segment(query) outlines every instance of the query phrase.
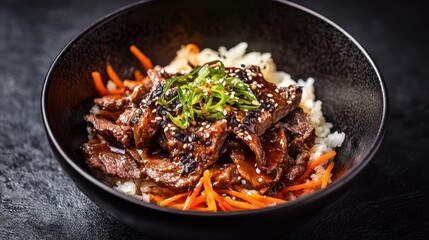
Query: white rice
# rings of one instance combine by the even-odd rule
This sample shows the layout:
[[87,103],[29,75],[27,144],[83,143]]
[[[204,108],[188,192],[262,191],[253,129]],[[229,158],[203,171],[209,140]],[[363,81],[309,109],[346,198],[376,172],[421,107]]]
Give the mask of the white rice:
[[[316,128],[316,142],[313,148],[310,150],[311,154],[308,165],[324,154],[333,150],[341,146],[345,138],[345,133],[336,131],[331,133],[332,124],[326,121],[323,115],[322,108],[322,101],[315,99],[314,79],[310,77],[306,80],[298,79],[298,81],[294,81],[289,74],[282,71],[278,71],[270,53],[252,52],[246,53],[248,43],[242,42],[228,50],[228,49],[222,46],[217,51],[207,48],[200,51],[200,53],[194,53],[183,47],[177,53],[177,57],[168,65],[164,67],[165,71],[172,73],[189,71],[192,68],[188,65],[188,61],[196,65],[215,60],[220,60],[228,67],[239,67],[243,64],[247,66],[250,65],[259,65],[265,79],[282,87],[286,87],[292,84],[297,84],[303,88],[303,92],[300,107],[308,114],[310,123]],[[147,193],[156,191],[157,187],[154,183],[150,183],[136,180],[131,180],[127,181],[116,181],[114,188],[129,195],[137,196],[140,194],[139,198],[148,201]],[[323,164],[315,168],[315,173],[311,175],[312,180],[318,180],[324,173],[328,160]]]

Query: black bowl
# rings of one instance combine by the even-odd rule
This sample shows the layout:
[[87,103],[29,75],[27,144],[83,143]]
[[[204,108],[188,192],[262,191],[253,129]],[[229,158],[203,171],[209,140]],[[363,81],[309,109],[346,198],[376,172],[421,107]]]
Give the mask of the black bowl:
[[[388,100],[385,86],[378,70],[368,55],[350,35],[330,21],[316,13],[290,2],[282,1],[233,1],[221,0],[204,2],[196,0],[188,1],[159,0],[141,2],[131,5],[105,17],[84,31],[68,44],[55,60],[47,74],[42,94],[42,113],[46,131],[52,150],[63,168],[82,192],[98,205],[120,220],[150,235],[173,238],[202,238],[272,237],[285,235],[327,205],[342,196],[351,183],[372,158],[381,142],[385,127]],[[88,111],[96,94],[90,76],[91,71],[104,69],[108,62],[123,76],[131,75],[132,71],[141,65],[130,55],[128,48],[132,44],[138,45],[156,64],[165,65],[170,61],[181,44],[193,42],[202,47],[216,48],[221,45],[231,47],[242,41],[248,42],[250,50],[271,52],[278,68],[291,74],[294,79],[314,77],[317,98],[323,100],[323,109],[327,120],[334,124],[335,129],[346,132],[345,143],[338,150],[334,172],[335,181],[325,189],[280,206],[252,211],[225,213],[184,212],[148,204],[125,195],[103,184],[92,175],[78,149],[87,140],[86,127],[83,117]]]

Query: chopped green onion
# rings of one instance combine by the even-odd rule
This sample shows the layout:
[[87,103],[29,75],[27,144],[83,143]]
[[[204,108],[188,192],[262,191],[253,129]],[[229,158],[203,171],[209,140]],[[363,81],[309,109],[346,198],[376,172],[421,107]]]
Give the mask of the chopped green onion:
[[167,116],[174,124],[183,129],[189,128],[189,123],[195,119],[208,120],[223,119],[227,116],[223,113],[231,109],[247,109],[249,110],[258,108],[260,104],[248,85],[236,77],[228,76],[225,72],[225,67],[221,61],[213,61],[194,68],[188,74],[174,77],[168,80],[163,87],[163,90],[159,100],[159,104],[164,107]]

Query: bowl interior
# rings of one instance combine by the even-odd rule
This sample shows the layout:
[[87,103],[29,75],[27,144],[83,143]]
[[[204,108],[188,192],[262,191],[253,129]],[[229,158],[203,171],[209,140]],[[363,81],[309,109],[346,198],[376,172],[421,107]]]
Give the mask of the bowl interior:
[[362,165],[377,145],[385,114],[385,95],[381,80],[371,61],[358,45],[344,33],[327,22],[292,5],[274,1],[230,1],[220,0],[207,2],[195,1],[161,1],[141,2],[110,16],[86,30],[67,46],[57,59],[48,74],[43,99],[48,128],[52,131],[54,139],[70,159],[89,173],[89,169],[78,149],[87,139],[86,126],[83,117],[89,110],[96,95],[90,73],[95,70],[105,73],[106,64],[111,64],[124,79],[131,76],[134,69],[141,69],[140,65],[128,50],[131,44],[137,45],[155,64],[166,65],[172,60],[181,45],[192,42],[203,48],[208,47],[216,49],[220,46],[232,47],[243,41],[249,44],[249,51],[271,52],[278,69],[283,70],[292,75],[293,79],[313,77],[315,81],[316,97],[323,101],[323,110],[327,121],[332,122],[335,130],[346,132],[346,138],[343,146],[339,148],[334,171],[334,178],[338,178],[355,165]]

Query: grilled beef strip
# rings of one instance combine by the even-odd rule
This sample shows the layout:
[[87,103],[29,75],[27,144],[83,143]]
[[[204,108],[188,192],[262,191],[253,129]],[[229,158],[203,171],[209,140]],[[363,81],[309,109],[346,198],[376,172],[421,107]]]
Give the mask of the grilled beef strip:
[[257,166],[256,157],[252,152],[247,150],[247,149],[241,141],[234,140],[230,140],[228,144],[230,147],[231,159],[237,166],[238,171],[243,178],[250,182],[253,187],[264,194],[281,178],[284,166],[285,155],[287,156],[287,139],[282,127],[272,127],[261,136],[261,142],[262,150],[267,154],[267,167],[271,171],[266,171]]
[[136,159],[137,155],[129,151],[111,146],[106,143],[86,143],[82,146],[82,150],[85,156],[88,165],[92,168],[100,170],[105,174],[111,176],[117,176],[123,178],[141,178],[141,169],[140,165]]
[[278,87],[274,84],[269,82],[264,79],[258,66],[251,66],[244,68],[228,68],[227,70],[235,74],[244,82],[248,84],[261,104],[261,108],[254,111],[249,111],[239,110],[230,118],[229,125],[231,130],[236,136],[236,138],[242,140],[255,154],[258,167],[265,170],[271,170],[266,165],[266,154],[262,149],[261,142],[259,138],[269,128],[292,111],[297,108],[300,102],[302,93],[302,89],[296,85],[292,85],[286,88]]
[[83,118],[91,125],[92,125],[98,134],[102,135],[105,140],[114,145],[122,147],[127,147],[131,145],[132,137],[132,132],[130,126],[124,125],[118,125],[113,123],[106,119],[101,116],[88,115]]
[[191,189],[198,181],[204,171],[217,162],[223,145],[228,135],[227,124],[226,120],[218,120],[214,122],[198,122],[195,126],[191,126],[184,130],[182,130],[170,123],[166,125],[160,135],[162,135],[161,140],[158,140],[163,148],[169,152],[169,158],[163,158],[147,156],[143,158],[145,173],[148,177],[160,185],[179,191],[186,191]]

